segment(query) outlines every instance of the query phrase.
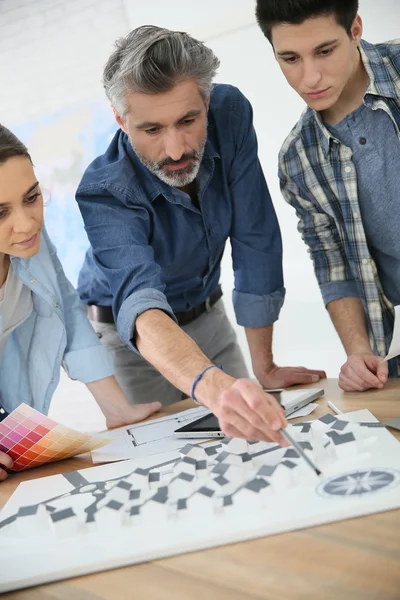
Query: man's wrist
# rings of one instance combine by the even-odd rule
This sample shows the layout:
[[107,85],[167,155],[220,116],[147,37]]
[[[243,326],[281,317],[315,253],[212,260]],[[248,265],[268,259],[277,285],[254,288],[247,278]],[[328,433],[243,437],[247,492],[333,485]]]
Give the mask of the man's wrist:
[[195,393],[197,401],[208,408],[212,411],[217,401],[220,394],[225,390],[230,388],[236,380],[235,378],[229,375],[218,368],[210,369],[204,373],[204,374],[197,384]]
[[273,360],[273,356],[272,352],[268,352],[264,354],[262,362],[257,362],[253,361],[253,371],[255,376],[258,380],[262,379],[272,371],[276,366]]
[[346,353],[348,358],[351,355],[374,355],[374,353],[369,344],[370,343],[361,343],[359,344],[352,344],[346,348]]

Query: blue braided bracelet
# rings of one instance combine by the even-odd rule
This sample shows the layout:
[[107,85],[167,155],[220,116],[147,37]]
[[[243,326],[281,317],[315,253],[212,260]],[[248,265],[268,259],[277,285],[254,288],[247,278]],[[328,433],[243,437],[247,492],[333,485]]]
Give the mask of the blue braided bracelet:
[[199,404],[199,402],[196,397],[195,394],[195,390],[196,386],[205,373],[210,369],[215,368],[219,368],[224,371],[223,365],[219,366],[215,365],[211,365],[207,367],[201,372],[196,376],[193,382],[191,392],[191,396],[194,401]]

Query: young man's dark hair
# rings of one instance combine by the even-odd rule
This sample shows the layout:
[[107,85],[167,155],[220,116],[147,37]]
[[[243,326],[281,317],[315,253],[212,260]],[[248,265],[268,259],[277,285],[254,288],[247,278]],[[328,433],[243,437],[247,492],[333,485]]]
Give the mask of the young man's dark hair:
[[307,19],[320,16],[335,15],[337,23],[344,27],[348,34],[351,35],[351,26],[358,11],[359,0],[257,0],[256,12],[256,16],[259,26],[266,37],[272,44],[272,38],[271,31],[273,26],[279,24],[286,23],[295,25],[303,23]]

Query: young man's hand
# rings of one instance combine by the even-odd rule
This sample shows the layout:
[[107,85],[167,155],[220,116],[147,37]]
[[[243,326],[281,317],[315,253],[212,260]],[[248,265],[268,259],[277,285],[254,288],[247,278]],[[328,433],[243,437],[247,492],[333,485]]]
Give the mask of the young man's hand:
[[342,390],[347,391],[365,391],[372,388],[382,389],[387,381],[388,375],[388,363],[382,357],[371,354],[353,354],[349,355],[347,361],[341,368],[339,379],[339,385]]
[[8,476],[8,472],[2,467],[7,467],[5,468],[10,469],[13,467],[14,463],[11,457],[5,453],[0,451],[0,481],[1,481],[5,480]]
[[326,378],[326,373],[321,370],[308,369],[303,367],[280,367],[274,364],[272,364],[268,370],[256,375],[258,380],[264,389],[286,388],[294,385],[317,383],[320,379]]

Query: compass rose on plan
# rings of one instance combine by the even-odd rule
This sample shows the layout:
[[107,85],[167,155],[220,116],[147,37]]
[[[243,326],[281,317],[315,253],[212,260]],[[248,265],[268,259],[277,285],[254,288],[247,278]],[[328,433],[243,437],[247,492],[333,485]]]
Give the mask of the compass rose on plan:
[[389,469],[372,468],[370,469],[363,469],[354,471],[338,476],[333,477],[319,486],[318,491],[321,495],[328,496],[346,496],[363,495],[368,494],[388,488],[392,488],[398,485],[400,481],[400,473]]

